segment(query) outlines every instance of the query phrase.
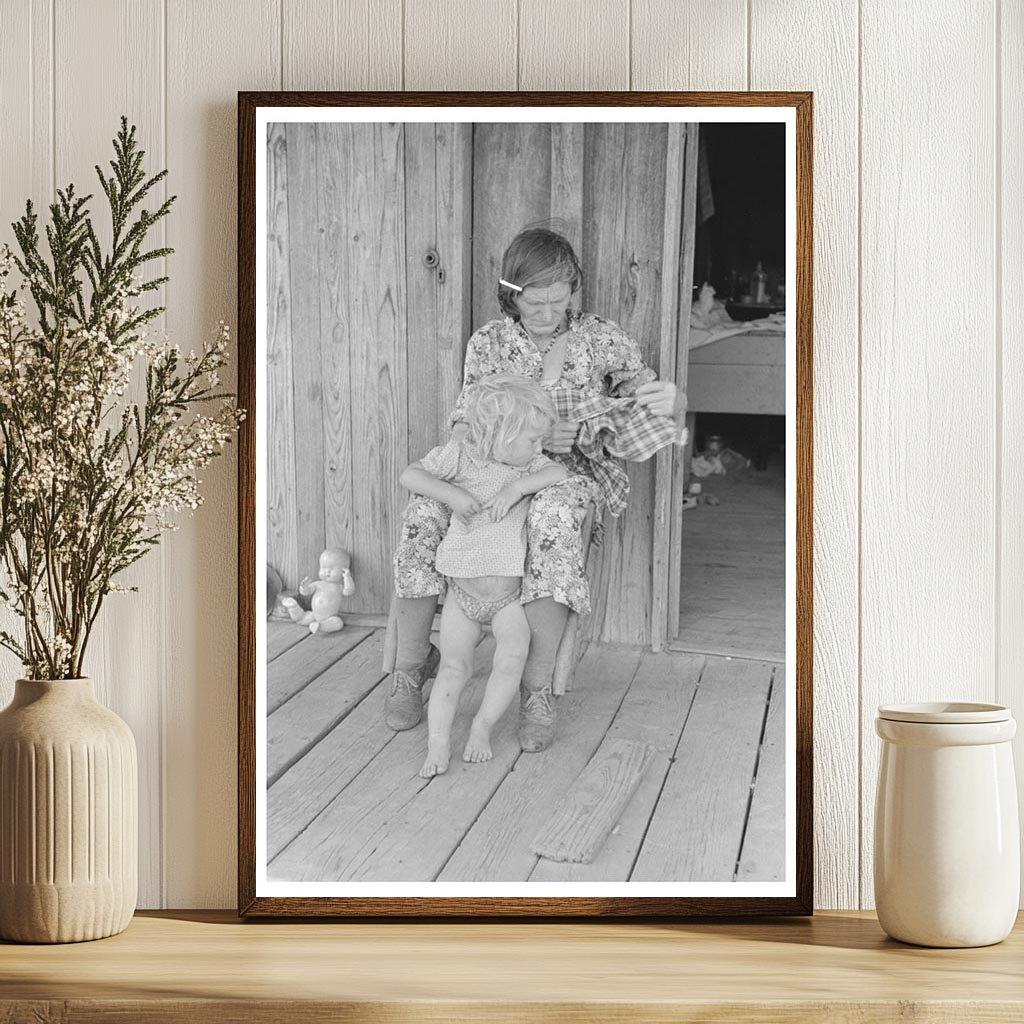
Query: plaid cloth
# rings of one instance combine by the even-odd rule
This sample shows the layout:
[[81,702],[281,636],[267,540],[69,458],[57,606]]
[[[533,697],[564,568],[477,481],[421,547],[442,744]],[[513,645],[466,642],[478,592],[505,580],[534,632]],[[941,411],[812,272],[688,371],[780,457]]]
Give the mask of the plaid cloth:
[[568,459],[552,452],[554,458],[565,463],[573,471],[579,472],[578,458],[585,459],[590,472],[601,488],[606,506],[611,515],[618,516],[625,508],[629,490],[629,478],[620,460],[644,461],[660,450],[684,438],[674,418],[652,414],[633,397],[617,398],[590,395],[577,389],[554,388],[549,391],[560,418],[582,421],[576,444]]

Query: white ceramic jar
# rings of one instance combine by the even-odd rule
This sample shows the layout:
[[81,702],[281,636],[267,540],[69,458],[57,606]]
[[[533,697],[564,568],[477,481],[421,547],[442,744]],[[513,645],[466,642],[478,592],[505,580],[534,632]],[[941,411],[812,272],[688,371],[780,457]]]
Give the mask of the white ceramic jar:
[[891,937],[906,942],[931,947],[974,947],[999,942],[1009,934],[1017,914],[1019,895],[1019,843],[1017,799],[1011,745],[1016,726],[1009,709],[1001,705],[972,703],[927,703],[880,706],[875,728],[883,741],[875,817],[874,890],[879,923]]

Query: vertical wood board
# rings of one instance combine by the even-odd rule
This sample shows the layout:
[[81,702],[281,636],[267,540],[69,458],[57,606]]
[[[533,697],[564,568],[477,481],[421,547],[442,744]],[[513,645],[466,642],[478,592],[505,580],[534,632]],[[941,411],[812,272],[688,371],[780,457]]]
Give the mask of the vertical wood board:
[[[1001,13],[1000,34],[1001,104],[997,111],[1000,145],[997,204],[997,323],[999,331],[999,372],[1002,420],[998,426],[1001,445],[1000,480],[1001,505],[997,510],[1001,522],[999,579],[1000,583],[996,691],[994,700],[1011,706],[1019,723],[1024,712],[1024,552],[1024,424],[1024,224],[1024,142],[1018,127],[1024,123],[1024,5],[1003,2],[998,9]],[[1024,748],[1018,739],[1014,751],[1022,822],[1024,812]]]
[[[237,806],[235,729],[237,681],[235,640],[237,627],[236,447],[232,445],[203,475],[204,505],[168,540],[167,549],[168,580],[175,598],[168,600],[164,630],[168,689],[165,744],[172,754],[164,778],[167,835],[174,838],[166,859],[165,906],[220,907],[234,903],[237,856],[235,829]],[[223,0],[214,5],[191,0],[167,0],[165,19],[166,136],[172,190],[181,196],[167,223],[168,240],[177,250],[170,264],[168,328],[172,338],[187,347],[194,339],[213,337],[220,318],[233,324],[237,308],[236,265],[236,107],[238,90],[276,89],[280,82],[280,9],[274,0]],[[231,384],[236,373],[230,364],[221,376]]]
[[563,122],[551,125],[551,194],[550,209],[553,229],[564,235],[579,255],[581,249],[583,222],[583,204],[585,171],[584,158],[584,141],[586,125],[578,123]]
[[472,329],[470,318],[472,183],[472,126],[465,124],[405,124],[406,234],[406,278],[408,297],[408,361],[416,373],[408,389],[410,459],[414,459],[449,437],[449,417],[461,386],[464,343]]
[[524,122],[504,124],[476,124],[473,135],[473,187],[472,330],[492,319],[504,316],[499,307],[496,296],[504,252],[516,234],[527,226],[546,225],[551,214],[551,125]]
[[283,0],[281,9],[282,49],[281,87],[286,90],[397,90],[402,88],[402,0]]
[[296,560],[294,577],[285,577],[286,585],[295,587],[304,576],[316,577],[319,555],[326,545],[324,464],[325,460],[322,356],[321,289],[318,202],[319,185],[316,126],[295,123],[287,125],[287,220],[290,239],[289,255],[290,309],[292,434],[294,471],[291,481]]
[[[666,128],[666,148],[659,339],[659,368],[662,379],[678,384],[679,376],[677,362],[686,365],[688,357],[688,318],[684,330],[680,331],[680,312],[689,308],[689,283],[692,277],[692,250],[685,227],[692,228],[693,220],[686,207],[694,197],[688,181],[696,182],[696,126],[669,124]],[[658,453],[654,466],[654,489],[652,547],[652,607],[649,628],[652,649],[660,651],[675,631],[671,613],[673,592],[679,591],[679,559],[673,560],[672,533],[674,481],[677,449],[670,448]],[[686,480],[679,475],[680,490]]]
[[[814,302],[816,402],[819,412],[815,419],[814,537],[815,841],[815,897],[817,907],[843,908],[859,906],[860,832],[860,645],[858,618],[860,604],[859,513],[861,464],[859,390],[861,305],[871,306],[871,296],[859,299],[859,261],[873,262],[873,249],[860,249],[857,12],[853,5],[789,0],[784,3],[756,0],[752,8],[752,87],[810,89],[815,92],[814,173],[815,273]],[[873,473],[879,461],[866,449],[865,472]],[[804,37],[819,40],[818,45],[795,47],[789,41]]]
[[[695,124],[687,125],[686,148],[694,163],[686,168],[682,208],[681,257],[679,293],[676,315],[676,350],[673,371],[676,387],[686,396],[689,378],[689,359],[691,302],[696,240],[697,196],[697,171],[696,162],[699,158],[700,126]],[[659,456],[662,465],[670,461],[672,465],[664,470],[664,475],[671,483],[674,500],[668,532],[668,566],[667,637],[674,641],[679,634],[681,591],[683,584],[683,509],[677,508],[678,498],[687,484],[694,442],[695,415],[687,413],[683,418],[688,433],[684,444],[676,446],[671,452]]]
[[629,7],[618,0],[564,0],[556,5],[540,0],[519,0],[517,7],[519,19],[519,88],[525,90],[624,90],[630,88]]
[[360,566],[359,610],[376,613],[387,612],[391,597],[390,560],[400,521],[401,498],[398,476],[408,462],[406,334],[407,326],[405,271],[403,134],[401,125],[353,125],[353,168],[341,197],[349,212],[349,271],[347,289],[349,326],[352,340],[349,381],[352,405],[352,555]]
[[[878,753],[873,721],[878,704],[919,699],[991,700],[995,689],[996,451],[994,236],[994,8],[954,5],[927,10],[890,1],[865,4],[861,19],[862,108],[861,115],[861,296],[861,450],[864,467],[861,507],[861,800],[861,905],[872,906],[871,850]],[[934,270],[950,257],[957,263],[955,285]],[[951,107],[979,114],[958,119],[958,130],[950,131],[948,113]]]
[[514,90],[518,87],[516,63],[517,31],[516,7],[507,0],[461,0],[456,4],[441,0],[416,0],[403,4],[405,20],[403,33],[404,73],[402,88],[410,90]]
[[266,310],[267,322],[266,355],[267,407],[266,413],[267,465],[262,469],[267,473],[266,562],[280,574],[287,589],[298,587],[300,573],[297,546],[296,461],[295,442],[296,424],[293,385],[293,317],[301,333],[303,321],[301,310],[292,311],[298,289],[290,268],[291,254],[302,255],[289,233],[289,219],[291,200],[288,169],[288,125],[269,125],[267,144],[267,252]]
[[[637,343],[645,363],[657,371],[660,360],[661,286],[663,246],[667,129],[664,124],[629,125],[597,124],[587,127],[585,162],[588,176],[584,210],[584,308],[613,320]],[[594,602],[593,635],[602,641],[649,644],[652,601],[653,513],[653,462],[627,464],[630,485],[629,508],[617,520],[606,516],[605,542],[599,550],[593,588]]]
[[747,0],[688,0],[683,4],[670,0],[633,0],[631,27],[631,88],[639,90],[741,90],[752,87],[748,82]]
[[[0,243],[17,250],[14,235],[9,225],[24,214],[26,201],[31,199],[37,211],[43,216],[53,196],[53,149],[52,145],[53,97],[52,9],[49,0],[19,0],[4,7],[4,23],[0,38],[0,138],[4,139],[5,151],[18,157],[0,160]],[[0,648],[0,707],[6,706],[13,696],[14,681],[23,674],[20,659],[5,648]],[[21,619],[4,605],[0,610],[0,627],[15,636],[19,635]],[[33,305],[29,302],[27,308],[31,317]]]
[[[137,143],[146,152],[145,169],[150,176],[165,167],[162,124],[162,14],[158,0],[133,3],[122,0],[97,6],[75,0],[64,0],[53,6],[55,147],[53,156],[57,188],[73,183],[77,194],[94,196],[88,205],[101,244],[109,250],[112,233],[109,207],[94,170],[97,163],[107,174],[122,113],[138,128]],[[139,830],[139,906],[159,907],[164,899],[165,833],[162,804],[164,780],[164,709],[165,671],[162,643],[166,585],[161,551],[152,551],[118,577],[120,586],[140,588],[137,594],[108,596],[90,638],[83,671],[95,679],[97,698],[127,721],[137,741],[140,797]],[[124,397],[128,401],[144,401],[143,376],[137,373]],[[166,224],[151,231],[146,248],[158,248],[165,239]],[[165,289],[139,297],[145,307],[166,302]],[[155,188],[150,202],[163,200],[171,188],[166,181]],[[160,277],[163,260],[146,267],[147,278]],[[158,332],[164,324],[158,320],[150,329]],[[104,52],[105,60],[96,61],[95,52]],[[49,218],[44,208],[40,220]]]
[[[353,128],[352,124],[319,124],[315,129],[318,159],[318,183],[316,193],[318,237],[320,352],[325,520],[325,544],[353,551],[354,517],[353,507],[354,461],[352,442],[352,417],[364,415],[362,396],[352,390],[352,350],[354,342],[349,312],[351,211],[346,200],[349,178],[353,171]],[[363,588],[362,568],[357,559],[352,566],[359,597]]]

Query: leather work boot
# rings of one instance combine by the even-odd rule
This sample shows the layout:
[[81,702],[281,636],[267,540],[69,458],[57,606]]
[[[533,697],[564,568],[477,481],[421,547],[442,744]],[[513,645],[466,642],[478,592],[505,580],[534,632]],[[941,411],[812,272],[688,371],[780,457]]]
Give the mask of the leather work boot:
[[385,699],[385,719],[387,726],[396,731],[403,731],[413,728],[420,722],[423,712],[423,702],[422,689],[425,682],[436,676],[440,658],[440,651],[431,643],[426,661],[410,673],[396,668],[392,674],[390,689]]
[[532,690],[521,686],[520,695],[520,708],[518,728],[518,738],[523,752],[539,752],[549,747],[554,738],[556,721],[555,699],[550,686]]

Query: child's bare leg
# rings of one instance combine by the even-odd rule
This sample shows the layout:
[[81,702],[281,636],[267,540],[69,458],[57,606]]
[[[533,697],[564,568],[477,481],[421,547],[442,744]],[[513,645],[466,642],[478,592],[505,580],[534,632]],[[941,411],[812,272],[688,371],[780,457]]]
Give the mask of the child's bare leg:
[[490,760],[492,756],[490,741],[491,730],[501,717],[518,691],[530,643],[530,629],[522,606],[516,600],[496,613],[492,622],[492,630],[496,643],[492,668],[481,704],[473,720],[463,756],[464,761],[478,763]]
[[466,616],[454,595],[450,594],[443,607],[440,630],[440,666],[428,701],[428,749],[426,759],[419,773],[420,777],[431,778],[446,771],[449,763],[451,728],[459,697],[466,683],[472,676],[474,653],[481,631],[480,625]]

